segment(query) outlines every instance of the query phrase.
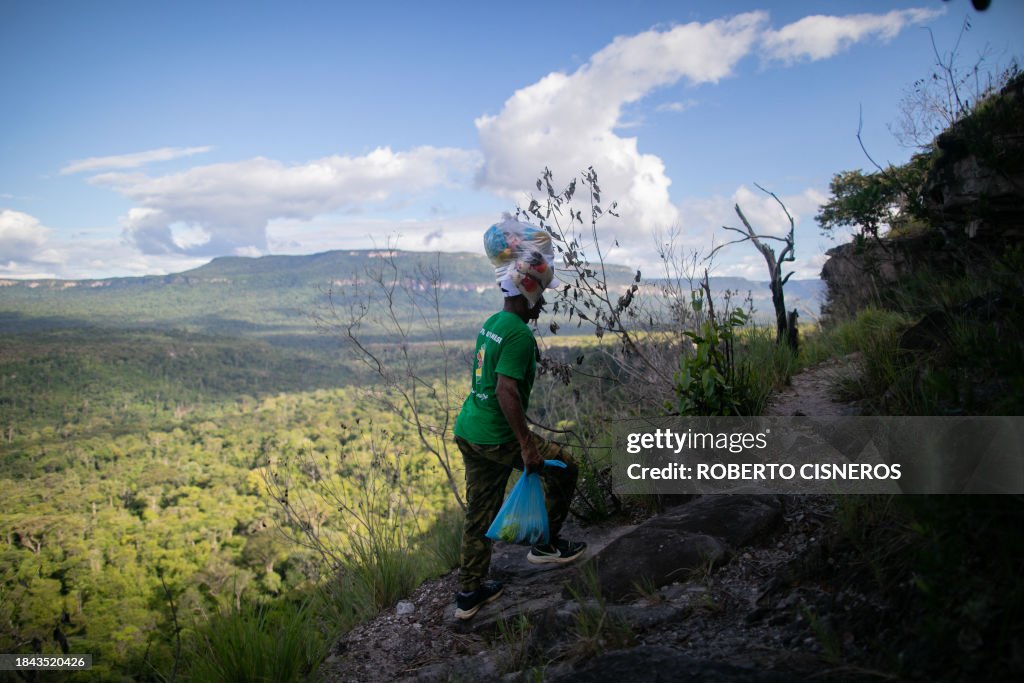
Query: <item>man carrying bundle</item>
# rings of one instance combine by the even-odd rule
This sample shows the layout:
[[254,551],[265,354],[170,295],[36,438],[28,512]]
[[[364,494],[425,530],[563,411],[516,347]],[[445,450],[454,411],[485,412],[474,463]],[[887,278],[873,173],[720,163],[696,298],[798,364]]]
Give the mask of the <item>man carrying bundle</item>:
[[[536,564],[572,562],[583,554],[587,545],[559,538],[559,532],[566,519],[579,471],[568,450],[529,431],[526,418],[538,357],[537,345],[528,323],[537,319],[545,306],[543,290],[556,286],[550,237],[545,231],[507,217],[485,233],[485,250],[496,267],[496,279],[505,297],[503,309],[486,320],[477,337],[471,389],[454,426],[455,439],[465,461],[467,508],[462,544],[462,558],[456,618],[469,619],[485,604],[497,599],[504,589],[500,582],[486,580],[491,558],[491,541],[485,534],[502,505],[508,478],[513,468],[542,475],[550,530],[550,542],[533,546],[526,558]],[[544,459],[562,460],[567,468],[544,467]]]

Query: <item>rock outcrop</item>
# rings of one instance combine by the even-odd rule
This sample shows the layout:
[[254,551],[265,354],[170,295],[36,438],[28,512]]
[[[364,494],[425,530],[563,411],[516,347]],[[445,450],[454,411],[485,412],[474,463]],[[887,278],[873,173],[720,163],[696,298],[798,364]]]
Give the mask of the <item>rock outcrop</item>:
[[[454,573],[434,584],[425,584],[412,596],[368,624],[356,628],[339,641],[320,674],[327,681],[415,680],[426,681],[519,679],[514,672],[543,660],[561,662],[546,669],[545,680],[614,680],[647,681],[672,680],[709,680],[770,681],[795,680],[790,671],[782,674],[700,658],[676,648],[637,642],[640,633],[656,639],[659,632],[692,627],[708,634],[694,617],[715,603],[705,581],[735,561],[748,569],[761,564],[750,553],[770,540],[773,553],[793,531],[781,530],[785,510],[781,496],[759,493],[707,496],[671,508],[637,526],[569,530],[573,536],[587,539],[589,559],[581,566],[533,565],[525,561],[524,547],[497,543],[490,573],[506,582],[506,594],[469,621],[456,621],[453,616]],[[600,615],[598,651],[625,645],[628,649],[594,658],[576,651],[585,637],[579,631],[588,614]],[[804,512],[809,500],[800,502],[788,523],[800,526],[810,519]],[[615,624],[624,642],[607,643],[609,624]],[[738,646],[751,636],[739,630],[734,636]],[[748,628],[764,629],[760,615]],[[750,608],[776,614],[761,604]]]
[[745,546],[758,536],[769,532],[781,518],[782,508],[781,498],[771,495],[707,496],[652,518],[631,532],[618,538],[588,561],[596,572],[603,596],[613,601],[637,596],[638,588],[657,589],[671,583],[687,580],[692,574],[709,571],[729,560],[735,549]]
[[937,137],[925,183],[921,189],[923,218],[928,229],[910,236],[841,245],[828,251],[821,275],[827,286],[827,302],[822,311],[825,316],[848,316],[867,306],[898,307],[900,303],[894,295],[901,285],[926,269],[942,277],[954,278],[990,271],[993,261],[1024,241],[1024,78],[1016,77],[998,94],[983,102],[974,113]]
[[983,102],[972,115],[937,137],[935,144],[937,149],[923,190],[925,211],[934,226],[946,232],[963,231],[969,238],[990,241],[1020,241],[1024,236],[1024,114],[1024,77],[1014,79],[995,96]]

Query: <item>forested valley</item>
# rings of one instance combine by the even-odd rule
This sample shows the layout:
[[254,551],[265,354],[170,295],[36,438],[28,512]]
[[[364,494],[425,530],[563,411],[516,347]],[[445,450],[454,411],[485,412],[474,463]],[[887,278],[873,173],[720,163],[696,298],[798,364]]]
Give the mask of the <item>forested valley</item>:
[[[89,281],[5,281],[0,291],[0,653],[93,654],[91,670],[48,674],[61,680],[168,680],[205,675],[190,668],[226,625],[252,626],[250,647],[264,646],[256,637],[293,633],[309,650],[296,658],[307,666],[318,661],[329,638],[457,562],[459,462],[421,439],[422,428],[441,450],[447,447],[435,437],[465,395],[474,328],[494,305],[493,271],[480,256],[394,252],[335,252],[315,256],[225,259],[177,276]],[[568,336],[559,353],[569,359],[585,338]],[[415,401],[400,400],[406,379],[418,387]],[[367,566],[400,554],[396,569]],[[611,267],[614,278],[630,282],[633,271]],[[370,359],[379,359],[398,379],[382,376]],[[390,304],[378,309],[372,299],[391,293]],[[352,356],[352,337],[368,347]]]
[[[299,466],[313,458],[336,462],[342,452],[363,453],[351,443],[364,437],[356,425],[394,431],[408,429],[401,416],[378,411],[349,382],[353,374],[343,363],[249,341],[160,332],[124,332],[91,329],[4,336],[0,344],[0,402],[3,436],[0,446],[0,652],[58,652],[63,637],[74,653],[92,653],[96,664],[86,678],[114,681],[119,675],[145,680],[171,671],[176,626],[187,630],[221,608],[246,602],[301,601],[309,597],[309,582],[315,578],[309,551],[287,540],[278,528],[281,509],[267,493],[266,468],[272,464],[278,476],[293,478],[296,493],[308,487],[312,474]],[[444,496],[425,489],[419,495],[427,519],[444,503]],[[354,470],[366,464],[356,456],[344,465]]]
[[[292,274],[273,259],[243,259],[207,266],[202,277],[113,281],[79,287],[61,283],[9,283],[1,289],[5,322],[0,344],[0,653],[92,653],[91,671],[53,675],[74,680],[167,680],[186,667],[197,633],[222,614],[251,611],[266,620],[293,614],[311,605],[327,570],[347,558],[330,558],[288,532],[286,504],[314,517],[332,540],[321,547],[348,553],[348,525],[360,516],[392,505],[358,498],[396,461],[395,450],[412,429],[408,416],[377,400],[365,367],[344,355],[338,333],[324,325],[332,300],[352,306],[356,298],[341,298],[344,284],[317,271],[314,257],[296,257]],[[410,538],[425,532],[451,505],[451,495],[423,452],[402,456],[402,509],[389,511]],[[448,293],[463,297],[447,328],[458,338],[461,315],[474,318],[472,286],[463,285]],[[365,502],[345,511],[322,495],[325,481],[337,486],[344,500]],[[406,337],[427,357],[437,356],[414,324]],[[442,366],[428,358],[420,367],[427,382]],[[470,350],[457,342],[449,351],[455,363]],[[323,627],[337,630],[351,614]],[[337,253],[326,270],[339,267]],[[368,328],[367,339],[384,333]]]

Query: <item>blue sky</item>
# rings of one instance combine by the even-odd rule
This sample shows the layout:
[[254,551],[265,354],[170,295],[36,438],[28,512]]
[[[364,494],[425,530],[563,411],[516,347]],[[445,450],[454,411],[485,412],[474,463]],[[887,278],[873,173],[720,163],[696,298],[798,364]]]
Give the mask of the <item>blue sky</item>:
[[[622,219],[600,225],[605,245],[619,241],[608,260],[649,269],[657,263],[656,245],[672,233],[680,250],[704,249],[728,239],[719,226],[736,225],[735,202],[765,232],[782,233],[786,218],[754,182],[780,195],[797,219],[797,277],[816,277],[830,242],[812,220],[836,171],[871,167],[855,140],[861,110],[864,142],[878,161],[904,162],[912,152],[893,137],[901,99],[915,80],[932,73],[934,60],[928,28],[942,53],[953,48],[966,18],[971,24],[958,49],[965,67],[983,53],[994,68],[1023,54],[1024,2],[997,0],[982,14],[966,0],[767,2],[432,2],[65,2],[0,0],[0,277],[79,278],[168,273],[195,267],[218,255],[294,254],[392,244],[412,250],[482,250],[481,233],[505,211],[526,203],[545,165],[564,181],[590,164],[601,174],[605,198],[619,201]],[[763,261],[748,244],[720,251],[714,272],[766,279]]]

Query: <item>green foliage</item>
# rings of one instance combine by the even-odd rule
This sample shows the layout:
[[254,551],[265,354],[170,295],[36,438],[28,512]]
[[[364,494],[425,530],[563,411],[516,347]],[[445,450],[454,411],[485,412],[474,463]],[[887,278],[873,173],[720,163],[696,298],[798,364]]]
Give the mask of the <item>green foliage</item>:
[[334,631],[344,632],[408,595],[425,580],[449,571],[460,562],[463,511],[457,508],[444,511],[425,533],[413,540],[404,540],[396,531],[393,520],[382,519],[372,522],[378,528],[364,535],[357,534],[351,543],[351,548],[341,562],[325,572],[325,578],[315,587],[319,610]]
[[903,372],[898,356],[898,342],[900,334],[909,325],[910,319],[904,314],[872,308],[860,310],[854,319],[842,322],[817,336],[807,351],[818,356],[830,352],[840,356],[858,352],[859,356],[855,371],[838,378],[838,391],[845,400],[878,399],[888,391],[899,379]]
[[345,386],[354,374],[346,366],[303,352],[278,349],[257,341],[206,337],[178,332],[133,332],[87,329],[0,336],[0,427],[6,438],[0,441],[0,454],[4,453],[3,442],[10,444],[40,428],[51,427],[67,439],[145,431],[153,421],[173,423],[210,402],[233,401],[242,396],[263,396],[283,392]]
[[665,595],[659,590],[652,577],[645,575],[633,583],[634,590],[637,595],[650,605],[655,605],[663,603],[666,601]]
[[[1018,303],[1002,294],[993,279],[934,277],[921,273],[919,283],[906,282],[901,294],[905,310],[932,310],[925,314],[865,308],[852,319],[841,322],[810,338],[805,358],[858,353],[855,371],[840,377],[837,386],[844,399],[863,401],[864,410],[885,414],[914,415],[973,414],[1018,414],[1024,405],[1024,311]],[[900,348],[904,335],[909,335],[912,349]],[[927,293],[929,304],[910,292]],[[985,295],[971,296],[990,287]]]
[[506,654],[502,662],[502,669],[504,673],[520,672],[538,663],[531,647],[531,639],[534,628],[526,614],[519,614],[510,621],[506,620],[502,614],[497,621],[498,633],[501,642],[504,647]]
[[[282,527],[296,543],[316,552],[320,575],[328,578],[319,586],[335,622],[345,629],[406,597],[426,578],[448,570],[462,536],[456,530],[460,515],[453,511],[436,472],[430,472],[428,454],[405,452],[401,435],[369,424],[363,429],[343,429],[347,439],[336,453],[316,454],[304,450],[288,458],[278,458],[265,472],[265,485],[284,515]],[[311,477],[314,484],[304,490],[298,487],[298,472]]]
[[185,660],[188,664],[188,679],[197,683],[251,683],[255,682],[286,683],[307,680],[324,655],[327,643],[320,633],[309,604],[273,609],[267,605],[245,604],[214,615],[206,622],[198,625],[189,643]]
[[442,574],[459,566],[461,559],[461,547],[465,514],[463,510],[455,505],[446,508],[436,519],[419,542],[420,546],[426,548],[434,560],[435,572]]
[[890,165],[887,169],[867,174],[859,170],[845,171],[835,174],[830,183],[831,198],[819,209],[816,219],[824,233],[829,234],[844,228],[853,229],[855,242],[862,243],[867,239],[878,240],[887,230],[894,234],[907,231],[923,218],[923,205],[922,188],[931,159],[931,154],[915,154],[910,161],[902,165]]
[[575,503],[572,509],[575,515],[586,523],[601,522],[620,510],[620,503],[617,496],[612,493],[611,468],[610,464],[605,464],[612,447],[606,443],[604,444],[596,444],[597,448],[579,448],[576,452],[580,454],[577,458],[579,473]]
[[748,381],[751,404],[751,414],[758,415],[765,410],[769,396],[775,391],[788,384],[793,374],[801,367],[799,356],[794,354],[787,344],[777,344],[775,330],[769,327],[748,324],[742,331],[738,338],[737,355],[749,369]]
[[[202,624],[208,614],[235,613],[248,603],[273,611],[316,593],[325,582],[324,565],[310,549],[284,542],[281,532],[287,522],[268,494],[262,473],[269,460],[290,484],[292,498],[310,497],[321,475],[305,455],[321,461],[349,453],[342,474],[354,479],[372,463],[372,451],[345,425],[377,424],[404,438],[411,431],[407,414],[379,412],[356,387],[336,388],[353,375],[345,366],[256,342],[207,338],[177,333],[133,332],[111,333],[85,330],[6,337],[0,348],[0,593],[0,652],[20,652],[37,637],[46,653],[59,651],[51,636],[58,623],[75,651],[93,653],[96,664],[81,680],[152,680],[171,674],[176,646],[171,604],[181,625]],[[424,533],[404,531],[414,542],[406,550],[417,570],[391,596],[452,565],[452,524],[432,524],[447,505],[442,481],[421,452],[404,459],[424,485],[411,493]],[[348,553],[352,531],[342,515],[332,514],[322,526]],[[386,602],[367,577],[364,606]],[[446,557],[447,565],[424,560],[433,556],[427,547]],[[325,600],[310,608],[319,615],[331,613]]]
[[[677,379],[678,411],[681,415],[697,416],[748,415],[754,414],[755,402],[752,391],[749,366],[735,356],[736,331],[747,323],[748,316],[740,309],[727,310],[724,319],[718,319],[712,311],[701,323],[697,330],[683,332],[693,342],[693,353],[681,355],[679,375]],[[695,312],[701,312],[705,304],[703,298],[695,292],[692,304]]]
[[355,536],[352,540],[351,559],[343,569],[351,579],[357,601],[362,603],[358,609],[363,615],[372,616],[382,609],[396,603],[399,599],[408,595],[422,581],[426,574],[421,567],[421,557],[415,549],[403,544],[394,532],[393,522],[381,520],[380,527],[367,536]]
[[[857,332],[858,340],[842,340],[843,335],[868,327],[869,319],[841,323],[833,333],[842,351],[863,350],[864,371],[844,382],[847,396],[869,400],[871,410],[893,414],[1017,414],[1024,405],[1024,350],[1020,341],[1024,330],[1024,312],[1019,304],[1024,260],[1019,246],[1002,249],[988,241],[966,238],[966,227],[973,221],[998,226],[992,203],[981,197],[975,202],[962,204],[954,217],[965,230],[945,230],[932,258],[922,241],[912,261],[915,267],[886,288],[882,304],[896,311],[882,335]],[[919,155],[891,175],[879,174],[871,183],[888,183],[905,175],[916,177],[929,169],[946,172],[967,155],[973,155],[987,174],[1000,175],[1020,171],[1020,156],[1004,143],[1024,126],[1024,109],[1020,95],[1022,77],[1011,69],[1004,74],[1009,94],[996,97],[994,87],[969,102],[955,98],[959,108],[949,120],[952,125],[937,138],[935,148],[926,156]],[[877,196],[851,181],[848,196],[838,191],[819,217],[835,223],[844,218],[856,223],[860,205],[842,203],[859,199],[877,208]],[[946,82],[956,84],[952,56],[943,66]],[[905,329],[911,337],[910,343],[901,348],[898,340]],[[899,248],[896,240],[881,240],[886,251]],[[900,215],[916,216],[916,210],[901,210]],[[881,193],[887,201],[896,195]]]

